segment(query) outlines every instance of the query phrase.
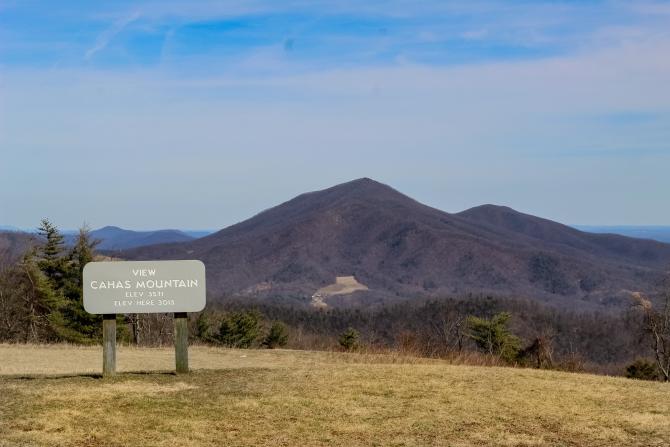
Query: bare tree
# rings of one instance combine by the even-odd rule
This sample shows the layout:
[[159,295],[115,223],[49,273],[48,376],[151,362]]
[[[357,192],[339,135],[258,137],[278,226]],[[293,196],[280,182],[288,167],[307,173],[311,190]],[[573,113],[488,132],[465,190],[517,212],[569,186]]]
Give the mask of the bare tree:
[[19,291],[15,279],[15,268],[2,267],[0,270],[0,341],[15,341],[23,328],[21,324],[24,314],[20,299],[16,296]]
[[445,316],[438,321],[429,323],[433,332],[440,341],[439,345],[443,351],[450,352],[462,352],[465,335],[465,318],[461,316],[457,316],[450,318]]
[[130,314],[126,316],[126,320],[129,324],[131,328],[132,340],[135,345],[139,346],[143,340],[143,334],[141,316],[140,314]]
[[519,358],[530,362],[530,364],[539,369],[546,368],[551,369],[554,363],[553,358],[553,349],[552,340],[550,336],[545,333],[534,338],[531,344],[519,352]]
[[646,332],[651,336],[653,348],[657,365],[662,377],[663,381],[670,381],[670,290],[665,292],[663,302],[660,306],[655,307],[650,300],[644,297],[639,293],[634,294],[635,305],[644,313],[645,327]]

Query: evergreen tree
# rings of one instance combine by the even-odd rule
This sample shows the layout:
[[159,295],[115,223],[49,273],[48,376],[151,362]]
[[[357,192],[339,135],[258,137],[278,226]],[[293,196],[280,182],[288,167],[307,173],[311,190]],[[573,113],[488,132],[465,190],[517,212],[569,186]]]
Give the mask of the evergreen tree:
[[208,315],[204,312],[200,312],[196,320],[195,329],[195,337],[204,342],[208,342],[212,340],[211,329],[211,324]]
[[101,333],[101,316],[88,314],[83,307],[83,292],[82,275],[85,264],[93,260],[95,247],[97,242],[91,240],[88,228],[84,227],[80,231],[75,244],[68,252],[64,248],[64,238],[55,225],[47,219],[43,219],[38,230],[45,242],[36,250],[37,265],[47,280],[54,298],[58,303],[58,313],[53,317],[57,319],[56,326],[61,337],[67,341],[79,343],[89,343],[99,338]]
[[37,264],[40,269],[52,284],[54,290],[59,290],[63,288],[65,279],[67,272],[66,260],[64,256],[64,238],[55,225],[45,218],[41,222],[38,228],[38,233],[44,240],[44,242],[35,253],[38,259]]
[[62,309],[66,306],[63,297],[54,290],[51,282],[38,266],[33,253],[29,252],[17,267],[18,288],[14,291],[19,294],[23,305],[23,314],[25,331],[24,336],[26,342],[69,340],[72,335],[62,315]]
[[94,260],[95,248],[100,241],[91,239],[90,232],[87,226],[83,226],[80,230],[74,245],[68,253],[65,268],[65,277],[63,283],[63,293],[67,303],[64,313],[69,327],[75,333],[79,334],[74,341],[85,343],[95,341],[101,337],[102,316],[90,314],[83,308],[83,270],[86,264]]
[[501,312],[488,319],[471,316],[466,320],[468,331],[467,336],[474,341],[478,348],[488,354],[498,356],[509,362],[513,362],[516,358],[520,348],[520,339],[512,334],[508,329],[508,325],[511,315],[506,312]]
[[348,351],[352,351],[358,348],[359,346],[360,335],[358,331],[350,327],[346,331],[341,334],[338,341],[342,348]]
[[240,348],[249,348],[254,344],[260,335],[261,329],[261,317],[258,311],[253,310],[244,312],[235,312],[228,315],[222,321],[219,332],[219,340],[225,345],[229,347]]
[[79,279],[83,278],[83,270],[86,264],[93,261],[95,256],[95,249],[100,242],[99,240],[94,240],[91,238],[90,229],[87,225],[85,225],[79,229],[78,237],[70,253],[70,259],[73,263]]
[[288,341],[288,334],[286,326],[280,322],[274,322],[271,326],[268,333],[263,341],[263,345],[270,349],[273,349],[277,347],[282,347],[286,345]]

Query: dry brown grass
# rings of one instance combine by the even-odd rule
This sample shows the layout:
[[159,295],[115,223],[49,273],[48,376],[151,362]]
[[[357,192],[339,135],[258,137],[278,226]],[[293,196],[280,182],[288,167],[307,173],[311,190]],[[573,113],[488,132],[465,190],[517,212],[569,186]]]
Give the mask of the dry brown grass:
[[[443,361],[398,356],[282,351],[235,350],[199,347],[191,348],[192,367],[201,368],[188,375],[125,373],[111,380],[74,375],[99,371],[100,349],[58,346],[0,346],[0,446],[174,446],[267,445],[279,446],[362,445],[411,445],[462,446],[471,445],[642,446],[667,445],[670,438],[670,385],[598,376],[521,369],[453,365]],[[122,370],[167,370],[173,367],[171,349],[120,349],[119,364]],[[28,374],[73,374],[73,376],[26,378]]]

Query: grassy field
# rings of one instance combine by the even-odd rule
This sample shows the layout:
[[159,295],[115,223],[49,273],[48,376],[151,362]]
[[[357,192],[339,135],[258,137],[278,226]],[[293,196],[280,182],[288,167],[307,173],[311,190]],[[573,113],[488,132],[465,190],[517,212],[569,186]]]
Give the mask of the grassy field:
[[0,446],[218,446],[257,445],[290,446],[300,445],[385,446],[420,445],[455,446],[477,445],[638,446],[670,445],[670,385],[588,375],[521,369],[451,365],[445,362],[398,357],[294,351],[235,350],[195,347],[190,350],[194,373],[176,376],[169,372],[173,365],[173,350],[120,348],[118,363],[123,373],[110,380],[98,377],[101,359],[100,348],[0,345]]

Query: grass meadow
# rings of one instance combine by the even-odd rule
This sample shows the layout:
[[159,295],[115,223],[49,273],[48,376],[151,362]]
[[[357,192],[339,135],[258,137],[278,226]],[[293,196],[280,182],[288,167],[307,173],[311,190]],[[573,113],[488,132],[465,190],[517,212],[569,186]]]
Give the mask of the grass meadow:
[[195,346],[190,348],[192,374],[173,375],[173,349],[118,347],[119,374],[113,378],[100,378],[101,347],[0,345],[0,446],[276,446],[487,446],[491,445],[512,446],[548,445],[561,446],[667,446],[670,442],[670,384],[591,375],[515,368],[458,365],[449,362],[394,355],[353,354],[280,350],[238,350]]

